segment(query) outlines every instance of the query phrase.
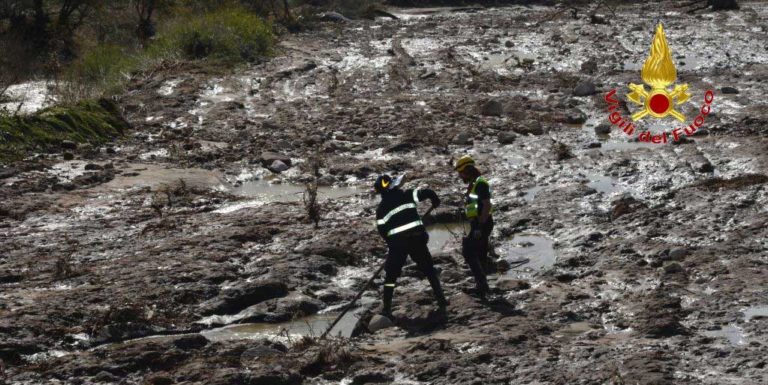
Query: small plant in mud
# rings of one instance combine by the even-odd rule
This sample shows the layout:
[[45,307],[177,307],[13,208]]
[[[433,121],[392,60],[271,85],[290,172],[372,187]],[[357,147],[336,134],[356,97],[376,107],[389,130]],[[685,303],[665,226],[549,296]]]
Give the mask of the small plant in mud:
[[75,270],[73,266],[72,256],[68,253],[66,256],[62,256],[57,259],[54,265],[54,277],[57,279],[65,279],[70,278],[77,275]]
[[314,223],[315,228],[319,228],[319,222],[321,218],[321,206],[318,200],[318,189],[319,179],[321,175],[320,170],[324,162],[319,149],[309,158],[307,165],[312,176],[312,180],[306,184],[305,193],[304,191],[303,199],[308,220]]

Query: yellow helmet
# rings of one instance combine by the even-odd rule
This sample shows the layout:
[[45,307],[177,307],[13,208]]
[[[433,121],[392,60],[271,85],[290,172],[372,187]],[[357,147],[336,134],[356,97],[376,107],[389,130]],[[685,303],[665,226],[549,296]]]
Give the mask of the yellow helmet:
[[464,155],[457,160],[455,166],[455,170],[458,172],[462,172],[466,167],[471,165],[473,166],[475,165],[475,161],[473,159],[470,155]]

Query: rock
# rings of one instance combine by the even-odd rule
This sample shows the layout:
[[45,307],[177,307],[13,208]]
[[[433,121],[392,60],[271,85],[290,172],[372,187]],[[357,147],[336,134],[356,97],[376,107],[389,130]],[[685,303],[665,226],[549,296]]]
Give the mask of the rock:
[[469,145],[473,144],[474,140],[472,134],[466,131],[463,131],[455,136],[453,140],[453,143],[459,145]]
[[0,180],[3,179],[9,178],[19,173],[19,170],[15,168],[11,167],[3,167],[1,168],[0,169]]
[[355,375],[352,380],[352,385],[376,384],[377,383],[390,383],[394,381],[394,377],[385,373],[376,371],[365,371]]
[[0,284],[7,284],[21,282],[24,278],[24,276],[16,274],[2,273],[0,273]]
[[408,152],[413,150],[417,147],[413,140],[406,140],[394,144],[388,147],[383,150],[384,153],[391,153]]
[[582,124],[586,122],[587,118],[586,114],[582,111],[574,108],[567,113],[566,118],[566,122],[570,124]]
[[684,270],[680,264],[676,262],[664,266],[664,273],[667,274],[673,274],[681,272],[685,271]]
[[376,331],[388,328],[395,326],[393,322],[388,318],[382,315],[374,315],[368,325],[368,329],[371,333],[375,333]]
[[160,373],[155,373],[150,376],[145,380],[145,384],[150,385],[172,385],[175,381],[168,375],[170,374],[162,372]]
[[93,377],[93,380],[97,382],[112,383],[116,383],[120,381],[120,378],[110,373],[105,371],[101,371]]
[[597,72],[598,66],[597,61],[593,58],[586,61],[581,64],[581,71],[588,74],[593,74]]
[[503,106],[501,102],[497,100],[490,100],[482,103],[480,107],[480,114],[486,116],[501,116],[503,113]]
[[103,170],[105,168],[97,164],[90,163],[85,165],[84,169],[87,171],[99,170]]
[[67,161],[72,160],[74,159],[74,155],[70,152],[67,152],[63,153],[63,159]]
[[208,340],[202,335],[196,334],[197,335],[184,336],[180,338],[173,341],[173,344],[178,348],[182,350],[195,350],[204,347],[208,344]]
[[524,122],[522,125],[517,125],[512,127],[512,130],[517,133],[523,135],[543,135],[544,131],[543,127],[540,122],[533,120]]
[[506,48],[510,48],[514,47],[514,42],[510,41],[512,40],[508,40],[505,42],[505,46]]
[[292,164],[290,157],[283,155],[271,152],[266,152],[261,154],[259,161],[261,162],[262,166],[268,168],[274,162],[278,160],[290,167]]
[[597,94],[597,90],[595,84],[590,81],[586,81],[579,84],[574,88],[573,93],[574,96],[579,96],[579,97],[592,95]]
[[721,88],[721,92],[724,94],[737,94],[739,93],[738,89],[728,86],[726,86]]
[[496,287],[506,291],[520,291],[529,289],[531,286],[529,282],[525,280],[515,279],[503,279],[496,282]]
[[506,132],[501,132],[498,136],[499,143],[503,145],[508,144],[510,144],[514,142],[517,136],[513,133],[504,131]]
[[597,126],[594,128],[596,134],[601,135],[605,135],[610,133],[611,129],[611,125],[605,124],[601,124]]
[[276,160],[271,163],[269,167],[267,167],[269,170],[275,173],[280,173],[285,171],[289,169],[290,167],[286,164],[280,160]]
[[77,143],[74,142],[69,140],[63,140],[61,143],[61,147],[64,149],[69,150],[73,150],[77,149]]
[[201,310],[203,315],[216,314],[234,314],[245,308],[269,299],[282,297],[288,295],[288,289],[284,282],[273,280],[266,280],[262,281],[248,282],[233,287],[226,290],[216,298],[205,302],[201,306]]
[[346,23],[351,22],[351,20],[343,15],[337,12],[325,12],[320,18],[320,20],[338,23]]
[[671,260],[680,261],[690,254],[689,250],[685,248],[676,248],[669,251],[669,257]]

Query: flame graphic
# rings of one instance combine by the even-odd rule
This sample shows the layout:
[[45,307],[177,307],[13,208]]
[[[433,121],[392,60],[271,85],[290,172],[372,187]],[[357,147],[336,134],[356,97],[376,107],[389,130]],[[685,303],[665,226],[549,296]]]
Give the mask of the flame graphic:
[[675,82],[677,74],[663,28],[662,23],[658,23],[655,35],[650,50],[650,56],[646,59],[641,72],[641,76],[644,82],[655,89],[664,88]]

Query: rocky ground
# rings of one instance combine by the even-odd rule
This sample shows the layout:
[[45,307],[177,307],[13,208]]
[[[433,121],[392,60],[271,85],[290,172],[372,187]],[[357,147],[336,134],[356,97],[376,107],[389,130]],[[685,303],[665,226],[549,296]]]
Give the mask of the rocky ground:
[[[135,82],[119,102],[134,130],[111,147],[72,146],[68,154],[43,154],[0,170],[0,360],[0,381],[12,384],[179,383],[232,384],[765,384],[768,347],[766,146],[767,4],[742,1],[742,10],[689,14],[672,2],[600,10],[598,18],[553,7],[515,7],[480,9],[397,10],[400,18],[329,25],[283,38],[277,57],[229,75],[214,74],[195,64],[170,66]],[[474,155],[494,186],[496,249],[503,261],[528,256],[532,263],[491,278],[499,297],[487,305],[476,300],[454,237],[432,249],[451,303],[447,322],[434,322],[430,289],[412,266],[407,268],[396,292],[395,327],[368,333],[361,321],[352,338],[313,339],[287,333],[227,333],[226,324],[271,325],[335,311],[349,301],[381,262],[386,249],[372,225],[376,201],[368,188],[378,172],[407,172],[409,185],[435,188],[446,202],[434,219],[452,223],[463,190],[449,165],[464,152]],[[690,84],[693,97],[681,110],[692,119],[707,89],[715,90],[714,111],[698,135],[679,145],[636,143],[608,123],[604,94],[615,87],[623,99],[628,82],[640,83],[640,72],[657,20],[663,21],[678,68],[678,82]],[[314,179],[313,161],[319,158],[322,216],[318,227],[308,221],[299,186]],[[367,321],[379,295],[373,287],[357,313]]]

